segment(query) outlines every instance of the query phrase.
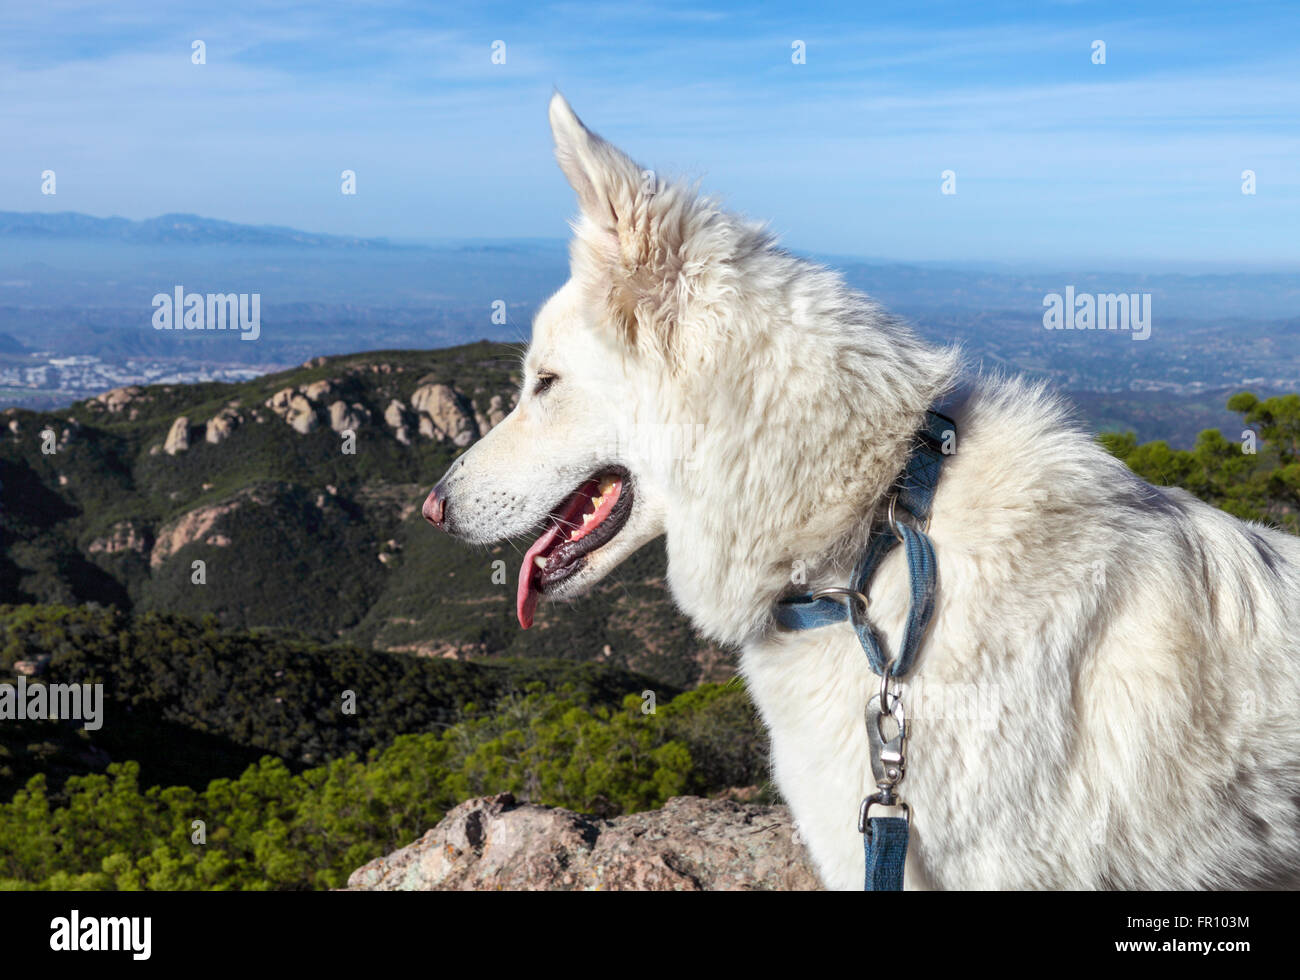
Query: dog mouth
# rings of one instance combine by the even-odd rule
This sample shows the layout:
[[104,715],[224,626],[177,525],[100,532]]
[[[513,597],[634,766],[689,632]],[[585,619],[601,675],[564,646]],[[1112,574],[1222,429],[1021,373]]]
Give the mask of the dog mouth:
[[520,569],[517,592],[517,614],[521,628],[528,629],[532,625],[536,606],[540,597],[577,573],[584,565],[588,555],[611,540],[623,527],[631,513],[633,496],[627,474],[619,469],[599,473],[585,481],[548,516],[546,529],[527,551]]

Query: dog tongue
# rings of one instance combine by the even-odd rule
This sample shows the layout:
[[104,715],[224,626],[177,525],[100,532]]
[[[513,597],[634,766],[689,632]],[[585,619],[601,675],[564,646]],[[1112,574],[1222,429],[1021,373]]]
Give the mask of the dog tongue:
[[540,595],[540,591],[535,584],[536,577],[541,571],[535,566],[534,558],[546,550],[560,533],[561,524],[557,521],[535,541],[525,554],[518,578],[517,595],[517,614],[519,623],[524,630],[530,628],[533,622],[534,614]]

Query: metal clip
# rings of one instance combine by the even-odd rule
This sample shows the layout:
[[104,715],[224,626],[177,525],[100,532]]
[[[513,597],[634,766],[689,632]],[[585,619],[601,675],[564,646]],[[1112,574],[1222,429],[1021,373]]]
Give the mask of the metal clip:
[[[909,732],[909,725],[900,695],[894,694],[888,712],[881,711],[882,695],[874,695],[867,704],[867,727],[871,750],[874,779],[882,791],[891,791],[906,775],[906,742]],[[886,713],[896,725],[896,731],[892,737],[885,735],[884,724]],[[885,698],[889,698],[892,692],[885,691]]]
[[[901,807],[910,824],[911,809],[898,796],[897,787],[906,775],[906,742],[909,732],[909,725],[900,694],[890,691],[887,679],[880,694],[874,695],[868,702],[866,712],[873,771],[876,780],[878,792],[864,799],[859,810],[858,828],[860,833],[868,833],[868,816],[871,806]],[[896,730],[892,737],[886,735],[884,725],[886,715],[895,723]],[[880,705],[889,701],[888,711],[882,711]]]

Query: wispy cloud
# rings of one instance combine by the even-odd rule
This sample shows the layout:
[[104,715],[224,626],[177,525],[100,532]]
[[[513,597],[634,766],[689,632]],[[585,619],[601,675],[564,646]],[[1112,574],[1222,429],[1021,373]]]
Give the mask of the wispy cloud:
[[[174,209],[341,233],[419,237],[560,236],[573,201],[551,162],[544,106],[553,84],[565,91],[587,121],[651,166],[695,177],[810,250],[940,258],[1102,255],[1300,262],[1300,76],[1300,12],[1272,3],[1147,5],[1139,17],[1126,5],[915,5],[893,14],[851,3],[774,13],[770,5],[669,3],[439,4],[373,1],[326,7],[240,1],[203,8],[148,2],[115,5],[55,1],[0,11],[0,127],[9,145],[0,158],[0,208],[75,210],[143,217]],[[57,198],[40,196],[38,174],[48,168],[60,174]],[[357,170],[360,193],[353,199],[338,194],[339,172]],[[938,194],[943,170],[957,171],[957,196]],[[1257,196],[1240,194],[1240,172],[1258,174]],[[189,63],[195,39],[207,44],[207,65]],[[1107,64],[1092,64],[1089,45],[1106,41]],[[806,42],[807,64],[791,64],[793,41]],[[505,41],[506,64],[491,62],[492,42]]]

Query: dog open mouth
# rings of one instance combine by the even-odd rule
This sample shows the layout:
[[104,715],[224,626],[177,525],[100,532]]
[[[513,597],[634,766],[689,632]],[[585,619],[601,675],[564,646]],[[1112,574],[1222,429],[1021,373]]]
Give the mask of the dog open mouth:
[[549,515],[546,529],[526,552],[519,574],[517,593],[517,615],[522,628],[527,629],[532,625],[535,609],[540,596],[572,576],[584,566],[587,555],[612,539],[626,522],[631,512],[633,495],[625,473],[610,470],[587,480]]

